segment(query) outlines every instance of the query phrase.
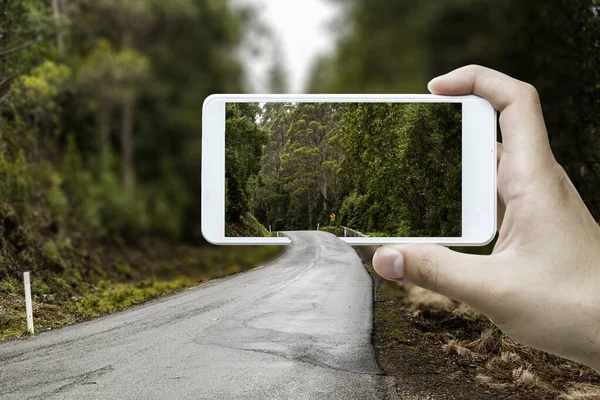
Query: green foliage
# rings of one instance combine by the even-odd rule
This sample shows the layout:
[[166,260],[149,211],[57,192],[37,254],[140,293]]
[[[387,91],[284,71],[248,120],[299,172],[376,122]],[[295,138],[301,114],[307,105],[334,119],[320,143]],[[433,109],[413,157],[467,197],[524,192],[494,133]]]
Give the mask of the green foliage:
[[22,285],[20,285],[18,281],[13,277],[8,277],[0,281],[0,293],[16,294],[22,292],[23,290]]
[[312,93],[425,93],[428,80],[437,75],[446,73],[455,68],[474,63],[491,67],[534,85],[539,92],[553,152],[564,167],[596,219],[600,218],[600,136],[600,115],[597,111],[600,97],[600,52],[597,47],[600,36],[600,14],[597,0],[493,0],[444,0],[433,2],[417,2],[406,0],[331,0],[341,4],[345,21],[350,28],[340,38],[333,53],[320,58],[315,62],[308,88]]
[[62,266],[63,260],[58,246],[55,242],[50,240],[45,243],[42,248],[42,254],[52,263],[56,265]]
[[231,103],[226,106],[226,129],[225,138],[226,142],[225,161],[226,195],[226,222],[237,223],[252,207],[251,201],[257,174],[259,170],[263,146],[267,143],[267,132],[259,127],[257,121],[262,112],[260,105],[253,103]]
[[[10,210],[14,207],[21,213],[26,212],[29,201],[29,194],[30,176],[29,169],[24,154],[21,150],[15,155],[11,155],[0,152],[0,194],[5,210]],[[13,207],[8,205],[12,203]]]
[[131,266],[127,263],[122,261],[118,261],[115,265],[115,269],[118,274],[122,277],[126,279],[130,279],[132,276],[132,271],[133,273]]
[[[0,0],[0,167],[0,280],[4,291],[14,293],[13,282],[19,282],[25,269],[31,271],[40,294],[57,295],[60,300],[80,293],[87,284],[109,277],[124,280],[144,277],[145,266],[114,262],[122,257],[104,256],[104,246],[135,246],[148,237],[199,243],[200,156],[201,106],[205,97],[212,92],[241,91],[242,69],[235,56],[243,28],[252,21],[232,10],[228,1],[181,0],[165,2],[149,0],[70,3],[68,7],[59,7],[57,19],[49,2]],[[124,105],[129,107],[131,166],[137,181],[135,196],[126,195],[120,170],[127,160],[116,155],[125,153],[124,134],[127,130]]]
[[[254,198],[252,202],[254,214],[263,226],[272,226],[274,230],[293,230],[312,229],[329,224],[329,216],[332,212],[338,215],[336,226],[343,225],[360,231],[389,236],[461,236],[461,157],[462,113],[460,104],[338,103],[267,104],[262,107],[260,126],[269,133],[269,141],[263,149],[246,155],[260,161],[260,173],[245,180],[250,186],[246,193],[253,194]],[[245,149],[246,142],[226,141],[226,153],[237,154]],[[232,184],[227,180],[229,207],[242,206],[246,209],[249,201],[233,203]],[[227,233],[233,236],[249,236],[243,230],[229,227],[235,225],[227,221]],[[226,168],[241,169],[235,164],[236,158],[226,158]]]
[[[36,323],[42,330],[127,306],[195,283],[188,275],[205,279],[243,270],[275,254],[262,248],[232,252],[193,246],[203,244],[200,233],[200,170],[202,106],[205,97],[216,92],[241,92],[243,72],[237,56],[243,30],[254,22],[250,13],[233,10],[230,1],[181,0],[165,1],[143,0],[128,1],[116,0],[60,2],[56,19],[49,1],[27,0],[0,0],[0,217],[0,339],[22,335],[26,328],[22,304],[22,271],[31,271]],[[134,193],[125,193],[123,169],[126,164],[136,181]],[[255,219],[248,225],[263,236],[268,233]],[[158,246],[143,246],[147,240]]]
[[43,110],[55,111],[58,106],[54,101],[68,83],[71,77],[71,69],[66,65],[47,60],[41,65],[33,69],[30,74],[21,76],[16,80],[13,88],[14,92],[12,98],[14,102],[25,107],[37,107]]
[[174,280],[163,282],[150,278],[135,285],[131,284],[124,284],[106,285],[97,292],[86,294],[76,305],[77,311],[84,318],[91,318],[101,314],[117,311],[135,304],[143,302],[174,291],[180,289],[190,286],[193,282],[188,278],[182,277]]
[[31,283],[31,291],[33,296],[42,296],[50,294],[52,291],[49,285],[46,284],[43,280],[39,279],[34,279]]
[[[149,0],[87,2],[60,8],[56,19],[49,3],[26,0],[17,2],[1,1],[0,6],[0,122],[2,129],[0,152],[1,195],[6,197],[6,209],[15,209],[25,230],[35,231],[36,224],[44,223],[50,231],[59,230],[90,240],[136,240],[145,234],[199,241],[200,161],[201,104],[207,95],[216,92],[241,91],[242,70],[236,55],[242,32],[252,22],[251,13],[235,13],[228,1],[179,0],[166,2]],[[119,169],[129,162],[137,181],[135,199],[125,195]],[[129,107],[132,146],[131,162],[113,155],[124,151],[125,106]],[[57,38],[66,44],[58,55]],[[34,212],[42,218],[32,218],[29,212]],[[115,137],[118,130],[120,142]]]
[[[461,147],[462,121],[460,104],[424,104],[407,104],[402,106],[387,104],[360,104],[350,105],[346,117],[348,121],[342,143],[348,155],[345,161],[348,168],[354,168],[353,174],[364,195],[358,196],[348,205],[349,223],[342,221],[344,225],[363,231],[387,232],[394,236],[460,236],[461,218]],[[341,220],[346,214],[340,209]]]
[[97,42],[94,49],[82,63],[79,69],[77,79],[78,84],[89,91],[91,96],[101,102],[105,101],[120,104],[132,100],[137,87],[149,78],[150,70],[150,62],[148,58],[135,49],[127,48],[116,51],[109,41],[102,39]]
[[340,228],[336,226],[321,226],[319,229],[319,230],[333,234],[337,236],[341,235],[340,234]]
[[343,201],[338,213],[339,224],[355,229],[359,229],[359,227],[367,226],[367,222],[370,218],[369,211],[370,205],[372,201],[367,195],[359,195],[356,191],[352,191]]
[[249,237],[266,237],[273,236],[269,232],[254,216],[249,213],[244,214],[246,215],[240,216],[239,220],[235,222],[231,222],[227,224],[225,232],[226,236]]

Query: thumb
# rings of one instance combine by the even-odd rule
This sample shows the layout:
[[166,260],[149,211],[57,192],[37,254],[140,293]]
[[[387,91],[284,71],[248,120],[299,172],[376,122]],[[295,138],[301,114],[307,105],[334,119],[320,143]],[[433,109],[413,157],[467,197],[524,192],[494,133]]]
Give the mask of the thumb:
[[373,265],[377,273],[386,279],[411,283],[465,303],[477,308],[484,300],[489,293],[492,280],[491,269],[487,265],[491,260],[486,256],[471,255],[455,252],[445,247],[437,245],[400,245],[379,247],[373,258]]

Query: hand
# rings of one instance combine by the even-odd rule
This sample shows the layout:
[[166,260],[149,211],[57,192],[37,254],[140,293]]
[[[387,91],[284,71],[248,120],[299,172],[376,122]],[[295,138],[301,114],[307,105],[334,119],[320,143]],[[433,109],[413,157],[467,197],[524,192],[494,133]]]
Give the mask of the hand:
[[600,228],[594,220],[563,169],[555,160],[550,148],[538,94],[532,86],[495,71],[478,66],[466,66],[434,79],[427,85],[432,93],[443,95],[462,95],[472,93],[485,98],[499,111],[503,145],[498,143],[498,215],[499,237],[491,256],[477,256],[458,253],[437,245],[399,245],[380,247],[372,261],[376,270],[385,279],[409,282],[465,303],[481,311],[506,334],[525,344],[587,365],[600,372]]

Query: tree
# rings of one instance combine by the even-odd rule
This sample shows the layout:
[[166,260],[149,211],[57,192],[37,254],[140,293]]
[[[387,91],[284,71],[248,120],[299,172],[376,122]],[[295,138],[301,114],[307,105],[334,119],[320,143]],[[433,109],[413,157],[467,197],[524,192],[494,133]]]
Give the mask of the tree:
[[285,216],[287,212],[289,197],[283,189],[282,181],[283,177],[281,158],[283,156],[287,139],[287,133],[290,127],[290,113],[293,105],[287,103],[265,103],[262,107],[261,121],[260,126],[269,133],[269,140],[264,150],[264,154],[260,166],[261,170],[258,179],[258,183],[254,201],[254,213],[265,226],[272,226],[277,230],[283,230],[285,226]]
[[290,205],[291,209],[287,217],[289,226],[305,229],[316,226],[317,221],[325,218],[331,205],[330,198],[336,182],[337,147],[335,143],[340,121],[342,106],[330,103],[297,103],[290,114],[292,122],[287,133],[287,141],[284,148],[284,153],[281,158],[284,188],[290,195]]
[[239,222],[241,218],[252,209],[252,197],[257,175],[259,171],[260,160],[262,155],[262,150],[267,141],[267,133],[258,126],[257,120],[262,112],[260,105],[256,103],[233,103],[226,106],[226,129],[225,138],[226,142],[225,163],[226,195],[226,223]]
[[[227,176],[229,209],[244,203],[237,182],[251,182],[247,194],[255,187],[253,202],[254,216],[265,226],[274,226],[278,230],[314,229],[318,223],[324,225],[329,223],[329,215],[333,212],[339,216],[336,222],[362,231],[391,236],[460,236],[461,222],[461,146],[462,124],[460,104],[345,103],[267,103],[262,106],[259,126],[268,133],[268,142],[261,151],[247,152],[247,143],[238,141],[234,131],[226,143],[227,165],[236,166]],[[260,172],[243,175],[243,179],[233,177],[234,172],[243,170],[238,160],[260,159]],[[232,115],[229,120],[233,124],[235,120]],[[249,131],[250,125],[242,130]]]
[[41,62],[49,52],[48,47],[40,45],[44,37],[51,31],[52,27],[49,21],[49,12],[37,1],[22,1],[0,0],[0,48],[0,105],[7,100],[10,90],[10,85],[18,76]]
[[124,111],[122,133],[122,160],[123,180],[126,193],[132,199],[134,186],[133,145],[131,137],[133,126],[133,106],[138,88],[148,79],[150,66],[147,58],[134,50],[128,49],[118,51],[114,50],[110,43],[104,40],[100,40],[95,48],[81,65],[78,75],[79,84],[93,100],[93,106],[97,111],[97,115],[100,137],[100,148],[102,172],[108,172],[110,155],[110,137],[112,112],[116,105],[121,105]]
[[60,58],[63,58],[65,54],[65,32],[62,27],[63,19],[62,14],[66,13],[67,7],[67,0],[52,0],[52,7],[54,19],[56,23],[57,29],[56,37],[57,47],[58,53]]
[[283,56],[281,46],[278,44],[274,45],[272,60],[271,65],[268,72],[268,85],[270,93],[288,93],[288,81],[287,74],[285,66],[285,60]]
[[[335,52],[326,66],[315,69],[312,82],[328,82],[317,86],[318,91],[337,92],[424,92],[428,79],[472,62],[496,69],[533,84],[539,91],[552,147],[557,159],[567,171],[594,216],[600,219],[600,161],[600,141],[597,133],[600,126],[600,118],[596,111],[600,94],[600,53],[597,48],[600,37],[600,17],[597,0],[520,1],[516,0],[443,0],[436,3],[388,0],[351,0],[342,4],[350,29],[338,41]],[[319,78],[318,74],[328,70],[328,79]]]

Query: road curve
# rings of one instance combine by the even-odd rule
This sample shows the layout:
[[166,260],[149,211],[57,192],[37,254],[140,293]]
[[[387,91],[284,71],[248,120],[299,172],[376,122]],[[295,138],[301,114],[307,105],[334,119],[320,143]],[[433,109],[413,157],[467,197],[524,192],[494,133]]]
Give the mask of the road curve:
[[360,260],[351,247],[329,234],[322,232],[289,232],[292,244],[286,254],[271,265],[210,283],[182,293],[119,313],[30,338],[0,345],[0,399],[268,399],[396,399],[392,378],[384,376],[376,363],[371,341],[372,307],[372,283]]

